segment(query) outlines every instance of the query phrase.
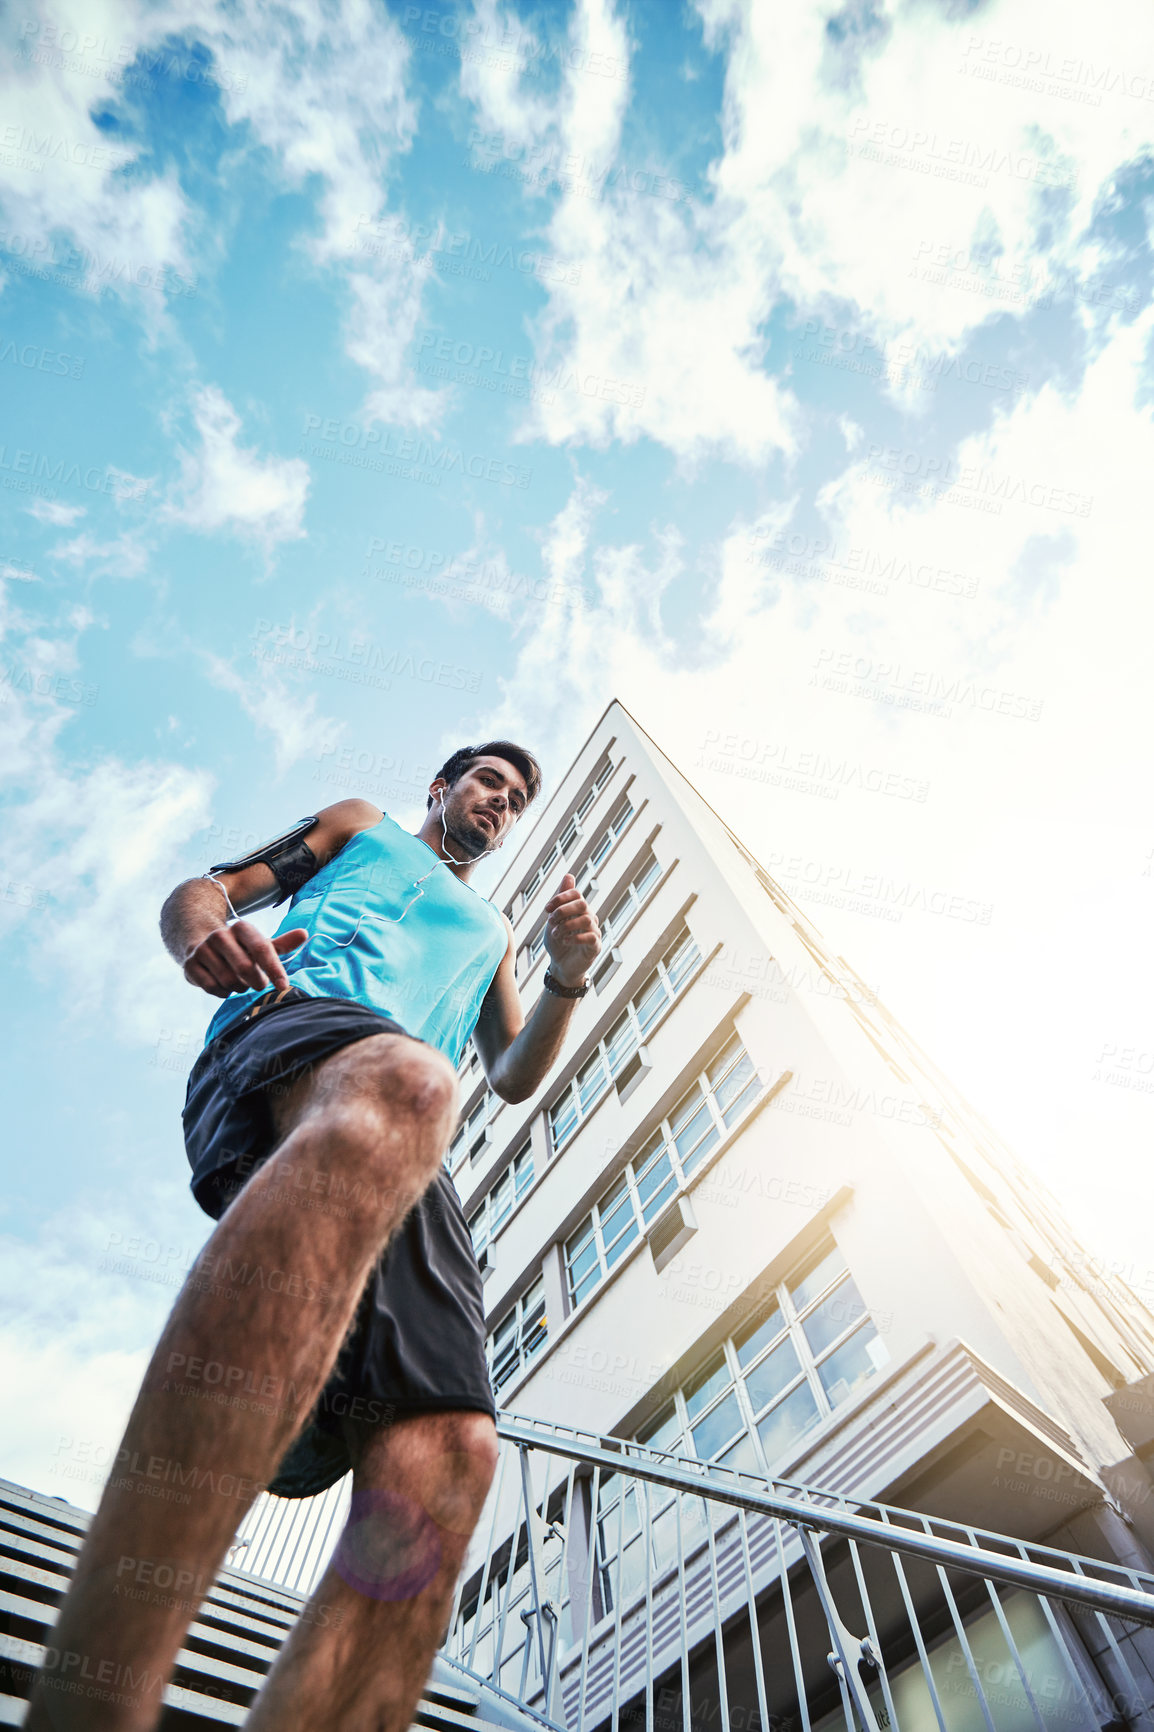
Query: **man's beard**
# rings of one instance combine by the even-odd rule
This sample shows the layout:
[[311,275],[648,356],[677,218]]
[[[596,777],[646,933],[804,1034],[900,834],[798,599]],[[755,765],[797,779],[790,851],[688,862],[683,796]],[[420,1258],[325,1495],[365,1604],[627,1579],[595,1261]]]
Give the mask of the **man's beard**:
[[493,846],[496,833],[478,821],[470,820],[467,816],[462,818],[453,813],[445,812],[445,834],[448,841],[470,861],[477,859]]

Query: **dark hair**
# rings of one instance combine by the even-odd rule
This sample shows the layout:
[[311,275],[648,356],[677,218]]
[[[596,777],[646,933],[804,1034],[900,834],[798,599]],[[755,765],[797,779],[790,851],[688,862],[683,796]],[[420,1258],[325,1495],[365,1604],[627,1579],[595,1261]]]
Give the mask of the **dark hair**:
[[[458,748],[445,762],[434,779],[444,779],[450,787],[480,758],[486,756],[499,757],[512,764],[521,774],[526,784],[526,804],[531,803],[540,791],[542,777],[540,767],[535,757],[524,748],[510,741],[494,740],[480,745]],[[427,809],[433,806],[432,794],[427,798]]]

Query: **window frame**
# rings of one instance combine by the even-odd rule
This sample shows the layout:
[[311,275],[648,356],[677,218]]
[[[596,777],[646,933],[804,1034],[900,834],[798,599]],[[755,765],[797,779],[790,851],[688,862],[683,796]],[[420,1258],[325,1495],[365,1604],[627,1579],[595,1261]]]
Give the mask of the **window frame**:
[[[526,1139],[487,1191],[481,1202],[467,1220],[475,1255],[480,1258],[485,1249],[493,1243],[535,1181],[532,1140]],[[507,1182],[510,1190],[508,1206],[499,1218],[495,1218],[495,1196]]]
[[[646,1239],[668,1204],[689,1190],[700,1162],[727,1136],[767,1088],[739,1034],[734,1030],[650,1130],[637,1154],[629,1160],[593,1204],[588,1213],[561,1244],[570,1311],[579,1309],[612,1271],[621,1253],[610,1258],[607,1251],[618,1247],[624,1230],[615,1232],[607,1248],[602,1221],[602,1206],[611,1203],[614,1214],[620,1205],[619,1191],[631,1199],[634,1231],[627,1244]],[[674,1126],[680,1112],[696,1093],[709,1112],[709,1128],[717,1135],[687,1169]],[[671,1188],[661,1184],[661,1199],[648,1215],[640,1183],[664,1158],[675,1181]],[[717,1105],[716,1090],[738,1070],[743,1060],[749,1061],[749,1079],[733,1104],[741,1111],[732,1111]],[[577,1258],[583,1257],[592,1243],[597,1258],[575,1283],[571,1275]],[[589,1284],[588,1273],[594,1265],[601,1270],[596,1280]],[[728,1061],[715,1080],[710,1075],[728,1056]],[[701,1136],[689,1153],[696,1155],[706,1138]],[[683,977],[679,992],[693,979],[692,970]],[[685,1123],[692,1123],[700,1110],[699,1105]],[[586,1289],[578,1297],[577,1287]]]
[[556,839],[541,861],[533,875],[521,888],[518,900],[522,910],[527,906],[539,887],[543,877],[559,858],[568,858],[571,851],[575,851],[582,837],[581,821],[592,807],[599,793],[611,778],[616,767],[608,752],[586,791],[563,823]]
[[[704,959],[695,935],[684,922],[601,1036],[584,1057],[577,1071],[545,1107],[551,1159],[562,1153],[610,1089],[614,1081],[665,1014],[692,983]],[[642,1022],[637,1006],[654,981],[660,982],[665,994],[664,1001],[648,1022]],[[614,1064],[610,1051],[610,1041],[622,1024],[632,1022],[634,1039]],[[583,1079],[598,1061],[604,1074],[601,1088],[584,1100]],[[693,958],[674,975],[669,968],[670,959],[692,946]],[[563,1134],[558,1133],[562,1106],[568,1101],[570,1109]]]
[[[494,1324],[486,1336],[485,1349],[486,1363],[491,1386],[495,1396],[534,1359],[549,1340],[548,1314],[543,1271],[539,1272],[533,1281]],[[513,1359],[502,1366],[503,1374],[498,1381],[496,1374],[499,1363],[497,1337],[512,1319],[514,1326],[510,1339],[516,1344]]]
[[[759,1307],[755,1320],[731,1330],[717,1347],[679,1383],[657,1415],[642,1429],[652,1436],[671,1406],[679,1421],[676,1442],[661,1447],[697,1460],[718,1461],[748,1438],[752,1443],[759,1471],[768,1481],[800,1444],[851,1400],[855,1390],[849,1389],[843,1401],[831,1401],[819,1369],[856,1336],[872,1329],[874,1339],[883,1340],[872,1313],[859,1297],[860,1309],[822,1348],[814,1349],[804,1327],[842,1288],[851,1287],[858,1292],[852,1268],[835,1239],[828,1235],[773,1286],[772,1296]],[[757,1426],[804,1385],[814,1398],[818,1416],[809,1426],[791,1439],[788,1451],[770,1462]],[[709,1457],[699,1455],[693,1433],[718,1411],[731,1391],[736,1392],[744,1429]],[[792,1345],[799,1369],[768,1399],[755,1404],[748,1380],[786,1340]],[[710,1367],[719,1363],[729,1374],[697,1412],[690,1414],[686,1392],[698,1378],[704,1382]],[[793,1292],[832,1257],[840,1263],[817,1290],[798,1307]],[[777,1312],[783,1324],[743,1365],[739,1353]],[[874,1365],[866,1381],[880,1374],[889,1355]]]

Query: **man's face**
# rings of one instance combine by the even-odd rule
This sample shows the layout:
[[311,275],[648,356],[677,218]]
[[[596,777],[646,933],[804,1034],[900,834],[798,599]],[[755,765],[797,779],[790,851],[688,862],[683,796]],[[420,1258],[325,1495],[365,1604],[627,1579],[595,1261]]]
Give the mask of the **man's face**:
[[472,859],[499,846],[527,805],[527,791],[524,778],[511,762],[495,756],[480,757],[451,787],[444,789],[444,812],[446,832]]

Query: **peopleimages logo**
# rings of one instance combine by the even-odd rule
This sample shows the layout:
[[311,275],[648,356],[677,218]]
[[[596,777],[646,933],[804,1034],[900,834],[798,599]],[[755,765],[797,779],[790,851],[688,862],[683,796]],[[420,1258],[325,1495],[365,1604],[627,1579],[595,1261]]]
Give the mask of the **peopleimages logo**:
[[398,436],[388,429],[309,414],[305,415],[304,435],[314,434],[323,444],[311,446],[312,453],[372,471],[390,473],[398,466],[410,466],[415,479],[432,478],[437,485],[445,474],[458,473],[471,478],[524,489],[531,484],[532,469],[484,453],[465,453],[453,446],[438,445],[418,436]]

